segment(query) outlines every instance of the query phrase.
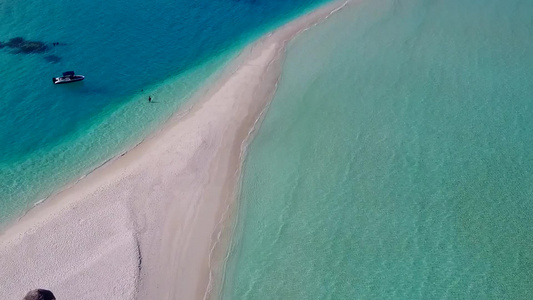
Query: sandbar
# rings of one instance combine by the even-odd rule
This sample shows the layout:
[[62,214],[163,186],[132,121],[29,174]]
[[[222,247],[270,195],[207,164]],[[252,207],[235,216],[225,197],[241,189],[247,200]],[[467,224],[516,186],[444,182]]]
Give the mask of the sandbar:
[[212,266],[218,262],[211,260],[211,253],[219,240],[228,209],[234,200],[247,145],[272,99],[281,71],[285,46],[295,35],[322,20],[344,6],[347,2],[332,2],[290,22],[260,39],[244,50],[209,86],[202,89],[194,96],[189,107],[180,111],[158,131],[126,153],[114,158],[69,187],[59,192],[29,211],[0,235],[0,289],[3,299],[22,299],[26,292],[35,288],[51,289],[58,299],[203,299],[217,297],[211,293]]

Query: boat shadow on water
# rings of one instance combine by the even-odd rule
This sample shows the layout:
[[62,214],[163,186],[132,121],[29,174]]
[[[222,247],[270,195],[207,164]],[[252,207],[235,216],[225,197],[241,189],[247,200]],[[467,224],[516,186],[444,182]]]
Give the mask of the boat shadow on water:
[[110,97],[114,97],[116,93],[112,88],[100,85],[94,82],[85,82],[86,80],[82,81],[74,82],[70,84],[61,84],[57,86],[53,84],[54,90],[62,94],[70,94],[71,96],[82,95],[97,95],[103,98],[107,99]]

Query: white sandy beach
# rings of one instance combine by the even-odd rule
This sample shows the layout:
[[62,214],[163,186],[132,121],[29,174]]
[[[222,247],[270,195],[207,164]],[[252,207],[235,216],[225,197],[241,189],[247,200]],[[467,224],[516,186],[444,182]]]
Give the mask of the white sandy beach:
[[234,191],[239,179],[244,147],[254,128],[273,95],[280,73],[285,43],[298,33],[328,16],[346,3],[333,2],[297,19],[266,36],[244,51],[208,90],[201,91],[190,110],[182,112],[162,129],[125,154],[105,164],[72,186],[52,197],[28,212],[25,216],[9,227],[0,237],[0,292],[3,299],[22,299],[26,292],[35,288],[49,288],[59,300],[68,299],[202,299],[214,296],[209,293],[211,264],[217,264],[216,260],[210,262],[210,253],[219,238],[226,211],[236,196]]

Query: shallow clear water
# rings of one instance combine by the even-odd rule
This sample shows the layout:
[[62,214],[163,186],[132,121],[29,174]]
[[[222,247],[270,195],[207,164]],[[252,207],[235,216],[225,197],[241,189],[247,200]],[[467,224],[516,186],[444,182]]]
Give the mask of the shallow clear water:
[[[0,94],[2,98],[0,104],[0,220],[19,213],[26,207],[132,145],[167,119],[194,90],[229,60],[244,45],[268,30],[323,1],[309,0],[273,1],[258,0],[186,1],[180,0],[151,2],[136,0],[126,2],[114,0],[50,1],[39,0],[33,1],[5,0],[0,2],[0,43],[16,37],[43,42],[49,47],[45,53],[15,54],[16,49],[0,46]],[[87,76],[82,83],[54,86],[50,80],[68,69]],[[147,100],[149,93],[156,102],[148,105]]]
[[250,148],[245,166],[236,232],[226,268],[223,295],[224,299],[533,299],[533,151],[533,2],[525,0],[450,0],[380,0],[370,1],[348,8],[298,37],[290,46],[279,87],[267,116]]

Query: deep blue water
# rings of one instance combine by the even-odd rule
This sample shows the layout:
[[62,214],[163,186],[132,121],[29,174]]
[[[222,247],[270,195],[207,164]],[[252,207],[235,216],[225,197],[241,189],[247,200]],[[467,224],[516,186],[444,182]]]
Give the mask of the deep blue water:
[[[169,115],[208,77],[221,67],[244,44],[323,0],[275,0],[147,1],[86,0],[78,1],[33,1],[7,0],[0,2],[0,41],[5,42],[14,37],[45,42],[49,50],[44,53],[14,54],[14,50],[7,47],[0,48],[0,95],[0,183],[0,220],[45,196],[65,183],[79,176],[137,140]],[[68,69],[87,76],[85,81],[76,84],[56,86],[50,80]],[[149,107],[141,106],[149,93],[156,94],[161,105]],[[163,83],[172,87],[162,87]]]

